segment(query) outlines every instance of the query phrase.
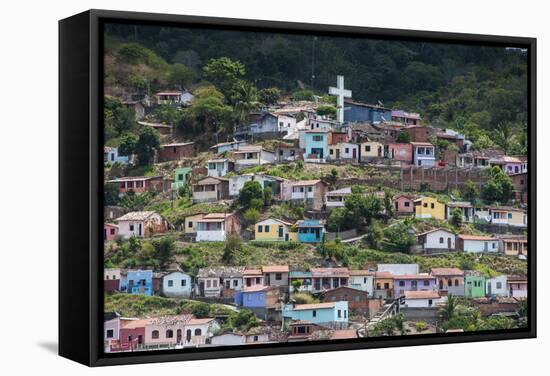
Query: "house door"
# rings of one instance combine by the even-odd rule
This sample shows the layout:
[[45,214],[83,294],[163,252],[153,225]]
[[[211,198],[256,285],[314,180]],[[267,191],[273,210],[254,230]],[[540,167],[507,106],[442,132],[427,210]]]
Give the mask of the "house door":
[[191,335],[192,333],[190,329],[187,329],[186,334],[186,342],[190,342],[191,340]]
[[336,159],[340,159],[340,150],[338,149],[336,149]]
[[440,280],[439,283],[439,289],[442,290],[443,288],[443,280]]
[[354,149],[352,149],[352,158],[355,159],[357,158],[357,151],[354,147]]
[[140,222],[138,225],[138,236],[142,236],[142,225]]
[[279,226],[278,231],[278,237],[281,238],[283,237],[283,226]]
[[285,234],[285,241],[289,241],[289,234],[287,234],[289,233]]
[[432,307],[433,303],[433,300],[429,299],[428,302],[429,307]]
[[488,242],[484,242],[484,252],[488,252]]
[[447,244],[447,248],[450,249],[452,248],[451,239],[452,238],[448,238]]
[[131,293],[132,293],[133,288],[134,284],[134,280],[130,280],[128,283],[128,292]]
[[177,342],[178,344],[181,343],[182,339],[182,331],[183,330],[179,329],[177,331]]
[[378,148],[378,157],[381,157],[382,155],[382,148],[380,145]]
[[489,280],[489,282],[487,282],[488,294],[490,297],[492,294],[492,284]]

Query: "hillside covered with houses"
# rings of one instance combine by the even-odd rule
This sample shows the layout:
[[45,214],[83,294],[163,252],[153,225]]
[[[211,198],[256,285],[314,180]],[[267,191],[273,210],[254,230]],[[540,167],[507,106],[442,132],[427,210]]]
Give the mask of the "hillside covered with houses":
[[[320,72],[308,71],[312,40],[299,37],[257,36],[251,42],[261,56],[250,57],[247,51],[225,51],[226,32],[200,34],[210,47],[202,50],[184,33],[165,31],[165,45],[150,44],[162,29],[126,30],[122,27],[111,30],[106,39],[104,117],[104,229],[105,351],[112,352],[357,338],[519,328],[526,325],[527,272],[528,176],[525,118],[524,58],[521,51],[465,47],[446,72],[435,59],[451,47],[424,46],[370,42],[363,46],[373,53],[373,61],[365,62],[348,41],[337,43],[330,38],[316,38]],[[349,52],[336,57],[331,69],[324,59],[327,51]],[[387,88],[377,76],[386,63]],[[309,58],[293,69],[302,54]],[[391,73],[399,69],[400,81]]]

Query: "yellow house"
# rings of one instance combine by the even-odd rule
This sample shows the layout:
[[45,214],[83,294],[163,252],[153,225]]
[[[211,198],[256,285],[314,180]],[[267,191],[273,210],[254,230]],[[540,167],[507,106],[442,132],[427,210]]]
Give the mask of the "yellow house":
[[434,198],[430,197],[422,197],[414,200],[415,210],[415,216],[418,218],[434,218],[442,220],[446,219],[445,218],[445,204],[441,203]]
[[265,241],[297,241],[297,232],[292,232],[292,224],[288,222],[277,219],[266,219],[266,220],[259,222],[255,224],[255,239]]
[[498,207],[489,207],[489,213],[491,217],[491,223],[498,224],[505,224],[510,226],[527,227],[527,214],[525,210],[519,208],[503,206]]
[[378,142],[374,141],[368,141],[360,144],[360,153],[361,159],[370,158],[379,158],[383,157],[384,153],[384,145]]

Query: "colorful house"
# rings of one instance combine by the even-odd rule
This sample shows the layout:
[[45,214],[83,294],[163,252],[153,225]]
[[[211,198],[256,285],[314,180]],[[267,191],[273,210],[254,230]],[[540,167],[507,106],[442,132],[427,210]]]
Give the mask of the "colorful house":
[[281,200],[286,201],[291,200],[296,203],[304,203],[307,208],[314,210],[318,210],[322,209],[326,192],[327,192],[327,184],[320,180],[304,180],[300,181],[285,181],[281,183]]
[[398,297],[403,296],[406,291],[432,291],[437,289],[437,281],[435,277],[426,273],[422,273],[420,274],[398,275],[393,276],[394,281],[393,285],[394,285],[395,296]]
[[[369,305],[370,295],[365,291],[352,288],[345,286],[341,286],[331,290],[326,291],[323,295],[322,302],[331,302],[344,301],[348,303],[349,309],[354,311],[365,315],[369,315]],[[376,311],[380,308],[380,304],[378,304]],[[374,300],[378,301],[377,299]]]
[[492,297],[495,296],[508,297],[509,293],[507,282],[507,275],[500,275],[495,277],[489,278],[486,279],[486,296]]
[[111,241],[115,239],[118,234],[119,229],[118,225],[110,223],[104,223],[103,230],[103,237],[104,241]]
[[234,302],[238,306],[250,310],[259,318],[266,321],[273,318],[275,315],[275,308],[277,307],[279,300],[279,289],[275,286],[261,286],[257,285],[257,286],[243,288],[243,289],[235,294]]
[[265,286],[264,280],[264,275],[261,269],[250,269],[248,268],[244,270],[243,275],[243,285],[248,288],[248,287],[259,286]]
[[104,292],[111,292],[120,291],[120,287],[121,283],[122,273],[120,268],[106,268],[103,273],[104,285]]
[[445,204],[441,203],[436,199],[432,197],[422,197],[414,200],[415,210],[415,216],[418,218],[433,218],[443,220],[445,219]]
[[195,317],[188,314],[172,316],[166,316],[151,318],[145,327],[145,336],[144,347],[149,350],[156,349],[173,348],[177,345],[183,345],[183,335],[185,328],[185,324]]
[[210,202],[222,200],[229,198],[229,183],[227,179],[219,177],[208,177],[198,181],[192,185],[193,203]]
[[410,164],[413,159],[413,153],[411,144],[403,143],[390,143],[386,146],[388,147],[387,158],[398,161],[402,162],[404,164]]
[[163,295],[168,297],[187,298],[191,297],[192,289],[192,278],[190,275],[180,271],[174,271],[167,274],[162,277],[162,291]]
[[441,304],[445,303],[446,297],[441,296],[438,291],[434,290],[428,291],[405,291],[404,294],[403,306],[409,308],[429,308],[436,307]]
[[378,158],[384,158],[384,146],[382,143],[375,141],[366,141],[359,144],[359,151],[360,159],[367,161],[371,159]]
[[379,298],[389,298],[393,297],[393,276],[390,272],[386,271],[376,271],[374,278],[374,297]]
[[121,319],[119,314],[115,312],[105,312],[104,315],[103,332],[104,330],[104,346],[105,352],[111,352],[113,346],[117,346],[119,341]]
[[153,295],[153,270],[128,270],[127,273],[126,283],[126,287],[125,291],[130,294],[148,295],[149,296]]
[[118,148],[116,147],[111,147],[105,146],[104,149],[104,162],[109,163],[113,163],[128,164],[131,158],[127,156],[123,156],[119,155]]
[[305,150],[304,155],[304,160],[307,162],[325,162],[329,155],[328,146],[329,131],[325,130],[309,130],[304,133]]
[[140,211],[136,212],[130,212],[116,219],[119,229],[118,234],[125,238],[129,238],[133,236],[141,238],[153,236],[155,234],[166,232],[169,226],[167,221],[157,213],[153,211]]
[[497,238],[491,236],[487,236],[469,235],[462,234],[457,237],[457,249],[463,252],[474,253],[480,253],[484,252],[497,253],[499,250],[499,242]]
[[184,218],[183,231],[186,234],[196,234],[197,228],[197,221],[203,219],[203,218],[205,214],[195,214],[197,215],[188,216]]
[[360,122],[377,123],[391,121],[392,115],[392,110],[381,106],[357,102],[350,99],[345,100],[344,122]]
[[462,218],[462,222],[474,222],[474,216],[475,212],[473,207],[471,203],[463,201],[455,201],[453,202],[448,202],[446,205],[446,219],[448,220],[452,218],[453,212],[457,209],[461,210]]
[[291,287],[291,291],[294,292],[293,282],[297,281],[300,283],[300,287],[298,288],[298,292],[312,292],[313,290],[312,273],[307,271],[289,271],[289,283]]
[[247,145],[245,146],[241,146],[236,150],[232,152],[235,163],[235,169],[238,171],[244,168],[266,164],[274,163],[276,159],[274,152],[263,148],[262,146],[256,145]]
[[290,304],[283,306],[282,311],[283,320],[287,319],[304,321],[333,328],[347,328],[348,320],[348,301],[338,301],[336,302],[329,302],[313,304],[298,304],[294,305]]
[[142,193],[154,190],[159,192],[163,190],[164,184],[162,176],[155,176],[151,177],[145,176],[140,176],[136,177],[124,177],[116,179],[106,181],[107,184],[116,184],[118,187],[119,197],[131,191],[135,193]]
[[212,159],[207,161],[207,175],[211,177],[223,177],[229,173],[235,170],[235,165],[233,160],[228,158],[219,158],[217,159]]
[[528,241],[526,236],[522,235],[505,235],[500,237],[500,252],[508,256],[512,256],[519,257],[517,256],[527,257],[528,253]]
[[241,230],[241,223],[235,213],[211,213],[205,215],[200,219],[197,220],[196,229],[196,241],[225,241],[230,234],[239,234]]
[[331,209],[339,207],[345,207],[345,201],[346,197],[352,194],[351,187],[347,187],[343,188],[327,192],[326,191],[325,198],[325,204],[327,209]]
[[174,180],[171,186],[172,190],[177,190],[181,188],[186,186],[189,180],[189,176],[192,170],[191,168],[186,167],[176,168],[174,175]]
[[461,269],[455,268],[431,268],[430,274],[436,278],[439,292],[443,295],[464,296],[464,273]]
[[434,229],[418,234],[417,235],[417,243],[422,249],[424,253],[429,253],[450,252],[455,250],[456,248],[455,242],[456,238],[455,234],[453,232],[443,229]]
[[435,157],[435,146],[428,142],[411,142],[412,147],[413,151],[413,162],[415,166],[431,167],[435,166],[436,162]]
[[255,224],[255,239],[263,241],[297,241],[297,232],[292,232],[292,224],[288,222],[278,219],[266,219],[266,220],[259,222]]
[[340,267],[336,268],[313,268],[311,269],[313,284],[313,292],[316,293],[337,288],[341,286],[347,286],[349,281],[350,275],[348,268]]
[[391,120],[397,122],[401,123],[405,125],[419,125],[421,119],[420,114],[416,113],[408,112],[401,110],[392,110],[391,115]]
[[195,147],[193,142],[186,142],[182,143],[163,144],[157,152],[157,162],[176,161],[193,157]]
[[230,297],[234,296],[235,292],[240,290],[243,286],[243,276],[245,269],[244,267],[235,267],[223,266],[225,267],[209,268],[200,268],[197,275],[197,288],[196,293],[201,296],[206,297],[218,297],[222,296],[226,297]]
[[503,224],[511,226],[520,227],[527,227],[527,214],[525,210],[518,208],[506,206],[502,206],[498,207],[489,207],[489,214],[491,218],[491,223],[496,224]]
[[528,282],[527,277],[523,276],[511,275],[513,276],[508,276],[507,280],[507,284],[509,292],[508,296],[514,298],[527,298],[528,294]]
[[123,351],[135,351],[144,349],[145,337],[145,328],[149,323],[151,319],[143,319],[139,320],[121,320],[120,328],[119,343],[119,349]]
[[308,219],[304,220],[300,220],[296,223],[297,231],[297,237],[299,242],[306,243],[320,243],[323,239],[325,235],[325,226],[324,221],[320,220],[312,219]]
[[367,292],[370,297],[374,296],[374,280],[375,272],[367,270],[350,270],[349,273],[350,277],[348,286],[355,289]]
[[281,193],[281,184],[285,179],[273,176],[263,174],[254,173],[246,174],[231,176],[229,179],[229,197],[237,197],[247,181],[257,181],[263,189],[267,188],[271,189],[272,197],[277,200],[280,199]]
[[288,291],[289,283],[289,269],[288,265],[271,265],[269,266],[262,266],[262,272],[264,276],[264,281],[265,285],[270,286],[275,286],[283,289]]
[[397,215],[411,215],[415,213],[414,201],[417,197],[409,195],[398,195],[393,198],[394,210]]
[[486,292],[485,277],[478,273],[472,272],[468,272],[465,277],[465,291],[464,296],[468,298],[477,298],[484,297]]
[[358,160],[359,156],[359,148],[357,144],[346,142],[339,143],[335,143],[328,146],[329,151],[328,160]]

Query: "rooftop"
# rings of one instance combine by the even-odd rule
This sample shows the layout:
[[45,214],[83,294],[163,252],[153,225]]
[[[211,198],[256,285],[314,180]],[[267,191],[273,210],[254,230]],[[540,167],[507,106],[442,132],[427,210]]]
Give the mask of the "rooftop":
[[406,291],[404,292],[406,300],[407,299],[436,299],[440,298],[439,292],[437,291]]
[[463,276],[465,272],[458,268],[432,268],[431,270],[431,274],[437,276]]
[[465,234],[461,234],[457,236],[460,237],[458,238],[465,240],[471,240],[488,241],[495,240],[497,239],[491,236],[470,235]]
[[153,215],[157,213],[153,211],[136,211],[134,212],[130,212],[116,219],[117,223],[119,221],[143,221],[147,219]]
[[346,277],[350,275],[349,270],[348,268],[344,268],[340,267],[342,268],[311,268],[311,270],[313,277],[332,276],[337,276]]
[[273,265],[269,266],[262,266],[262,269],[263,273],[288,273],[289,271],[289,269],[288,265]]
[[334,302],[325,302],[325,303],[305,304],[298,304],[294,306],[293,310],[301,310],[320,309],[325,309],[332,308],[336,305],[335,304]]
[[432,276],[427,273],[423,273],[419,274],[411,274],[399,275],[395,275],[393,278],[397,280],[417,280],[428,279],[432,279],[436,278]]

